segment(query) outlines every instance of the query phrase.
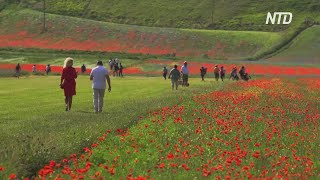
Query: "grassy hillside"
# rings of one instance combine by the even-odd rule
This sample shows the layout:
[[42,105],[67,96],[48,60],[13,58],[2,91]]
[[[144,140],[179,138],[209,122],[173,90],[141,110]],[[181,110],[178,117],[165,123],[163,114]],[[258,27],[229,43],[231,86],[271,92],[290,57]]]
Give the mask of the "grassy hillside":
[[63,16],[48,14],[47,27],[48,29],[46,33],[42,33],[42,13],[28,9],[12,9],[10,10],[3,10],[0,15],[1,20],[0,25],[0,47],[27,48],[34,48],[64,50],[98,51],[111,52],[119,52],[143,54],[169,55],[172,57],[176,56],[199,57],[209,57],[215,59],[244,59],[250,56],[254,56],[262,53],[271,50],[273,46],[279,44],[283,39],[279,33],[263,32],[246,32],[242,31],[202,30],[163,28],[123,25],[116,24]]
[[320,62],[320,50],[319,52],[320,46],[320,26],[315,26],[306,30],[299,35],[290,45],[286,47],[280,52],[272,57],[268,59],[268,61],[275,62],[289,62],[291,63],[302,62],[314,64],[319,64]]
[[[187,0],[183,1],[169,0],[135,0],[137,1],[126,0],[47,0],[47,10],[52,13],[79,17],[83,17],[91,19],[124,24],[131,24],[149,26],[168,27],[191,28],[227,29],[232,30],[250,30],[277,31],[285,29],[289,26],[284,26],[274,25],[276,26],[265,25],[267,12],[282,11],[292,11],[294,15],[293,24],[299,24],[307,18],[319,21],[320,0],[307,0],[303,1],[297,0],[272,0],[268,1],[262,0],[241,0],[236,1],[232,0]],[[38,10],[42,10],[42,0],[19,0],[20,4],[26,7],[30,7]],[[11,3],[16,1],[9,1]]]

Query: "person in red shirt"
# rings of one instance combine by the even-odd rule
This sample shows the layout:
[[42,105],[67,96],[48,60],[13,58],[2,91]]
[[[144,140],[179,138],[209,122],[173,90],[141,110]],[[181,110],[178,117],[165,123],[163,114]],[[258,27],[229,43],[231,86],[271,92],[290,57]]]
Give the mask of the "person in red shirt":
[[61,89],[64,89],[66,111],[70,111],[72,106],[72,98],[75,94],[76,96],[76,83],[75,79],[77,78],[77,73],[78,73],[75,68],[71,67],[73,66],[73,59],[69,57],[64,61],[64,66],[61,78],[61,83],[60,85]]

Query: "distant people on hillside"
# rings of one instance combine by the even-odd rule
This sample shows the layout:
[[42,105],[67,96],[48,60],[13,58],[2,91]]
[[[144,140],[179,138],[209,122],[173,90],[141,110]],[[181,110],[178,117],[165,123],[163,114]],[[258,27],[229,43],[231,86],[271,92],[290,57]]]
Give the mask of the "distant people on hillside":
[[217,82],[219,80],[220,70],[217,64],[214,69],[214,75]]
[[205,76],[207,72],[207,68],[205,68],[202,66],[200,70],[200,74],[202,79],[203,82],[204,80],[204,76]]
[[51,67],[49,63],[48,65],[47,65],[45,70],[47,75],[51,72]]
[[19,63],[18,63],[15,68],[15,75],[18,79],[20,77],[21,69],[21,67]]
[[108,91],[111,92],[111,84],[108,70],[104,67],[102,61],[98,61],[96,67],[92,69],[91,73],[90,74],[90,80],[94,81],[93,82],[92,86],[93,90],[93,94],[94,98],[93,103],[94,101],[94,112],[97,113],[101,113],[103,108],[105,91],[106,87],[106,80],[108,84]]
[[123,77],[123,68],[122,63],[120,63],[119,70],[119,76]]
[[225,71],[224,66],[221,66],[220,73],[220,77],[222,81],[224,81],[226,70]]
[[189,86],[188,80],[189,78],[189,72],[188,65],[187,61],[184,61],[184,63],[182,67],[181,68],[183,83],[182,81],[182,86]]
[[178,69],[176,68],[179,66],[175,65],[174,64],[174,68],[171,70],[168,78],[171,79],[172,89],[173,91],[174,89],[174,85],[177,91],[178,89],[178,81],[180,78],[180,73]]
[[162,74],[163,72],[163,77],[165,81],[167,78],[168,69],[165,67],[164,66],[163,70]]
[[239,78],[237,74],[237,67],[233,67],[232,72],[231,70],[231,74],[229,78],[230,80],[232,77],[232,80],[239,80]]
[[75,79],[77,78],[77,73],[78,73],[75,68],[71,67],[73,66],[73,59],[69,57],[64,61],[64,66],[63,71],[61,76],[61,80],[60,87],[64,90],[66,111],[70,111],[72,106],[72,99],[75,94],[76,96],[76,83]]
[[81,71],[83,75],[86,71],[86,66],[83,64],[81,67]]
[[36,73],[36,64],[34,64],[32,68],[32,72],[35,73]]

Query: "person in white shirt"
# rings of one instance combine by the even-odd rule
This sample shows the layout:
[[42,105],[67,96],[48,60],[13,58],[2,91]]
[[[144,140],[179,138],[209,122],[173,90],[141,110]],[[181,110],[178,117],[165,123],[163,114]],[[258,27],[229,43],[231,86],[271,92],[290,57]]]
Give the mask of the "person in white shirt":
[[186,60],[181,68],[182,76],[183,81],[182,86],[188,86],[188,80],[189,74],[189,70],[187,66],[187,62]]
[[104,67],[102,61],[98,61],[96,67],[92,69],[91,73],[90,74],[90,80],[94,81],[93,82],[92,86],[93,90],[93,95],[94,99],[93,101],[94,105],[94,109],[95,113],[101,113],[102,111],[104,99],[105,92],[106,86],[106,80],[108,84],[108,91],[111,92],[111,84],[108,70]]

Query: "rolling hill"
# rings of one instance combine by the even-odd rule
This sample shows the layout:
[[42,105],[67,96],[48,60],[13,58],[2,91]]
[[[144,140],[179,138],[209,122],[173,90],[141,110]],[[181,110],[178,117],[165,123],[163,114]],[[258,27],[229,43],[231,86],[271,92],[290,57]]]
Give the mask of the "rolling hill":
[[[115,23],[148,26],[186,28],[191,29],[212,29],[235,30],[282,31],[290,26],[270,26],[265,24],[267,12],[284,12],[288,11],[293,13],[295,18],[293,20],[293,24],[299,24],[306,19],[315,21],[319,21],[320,0],[271,0],[267,1],[263,0],[188,0],[181,1],[173,0],[138,0],[134,1],[128,0],[47,0],[47,11],[54,14],[66,15]],[[12,3],[16,3],[22,6],[42,11],[43,5],[43,0],[12,0],[8,1],[2,0],[8,4]]]
[[[314,24],[319,24],[320,18],[320,0],[315,0],[300,1],[296,0],[274,0],[268,1],[258,0],[254,1],[250,0],[235,1],[227,0],[189,0],[185,1],[163,0],[156,0],[152,1],[142,0],[133,1],[123,0],[46,0],[46,11],[50,13],[47,17],[47,32],[42,32],[42,16],[43,0],[0,0],[0,48],[27,49],[31,48],[38,49],[47,49],[67,51],[72,50],[110,52],[119,52],[133,54],[148,54],[172,57],[188,57],[207,58],[224,60],[229,59],[233,60],[244,59],[254,60],[268,57],[289,44],[304,30]],[[265,25],[266,14],[270,11],[287,11],[292,12],[294,16],[292,24],[288,25]],[[306,47],[311,43],[305,43]]]
[[42,14],[34,10],[16,8],[18,9],[3,10],[0,16],[1,20],[0,25],[0,47],[5,48],[9,47],[14,48],[32,48],[62,50],[98,51],[109,52],[121,52],[137,54],[152,54],[159,55],[193,57],[206,57],[216,59],[244,59],[262,53],[271,49],[276,44],[280,43],[282,39],[280,33],[268,32],[238,31],[208,30],[178,29],[174,28],[161,28],[127,25],[123,25],[84,19],[58,15],[48,14],[47,32],[42,33]]
[[319,52],[320,46],[320,26],[314,26],[310,28],[301,33],[291,44],[283,48],[280,52],[276,54],[272,57],[267,60],[270,62],[285,62],[296,63],[301,62],[313,64],[319,64],[320,62],[320,50]]

